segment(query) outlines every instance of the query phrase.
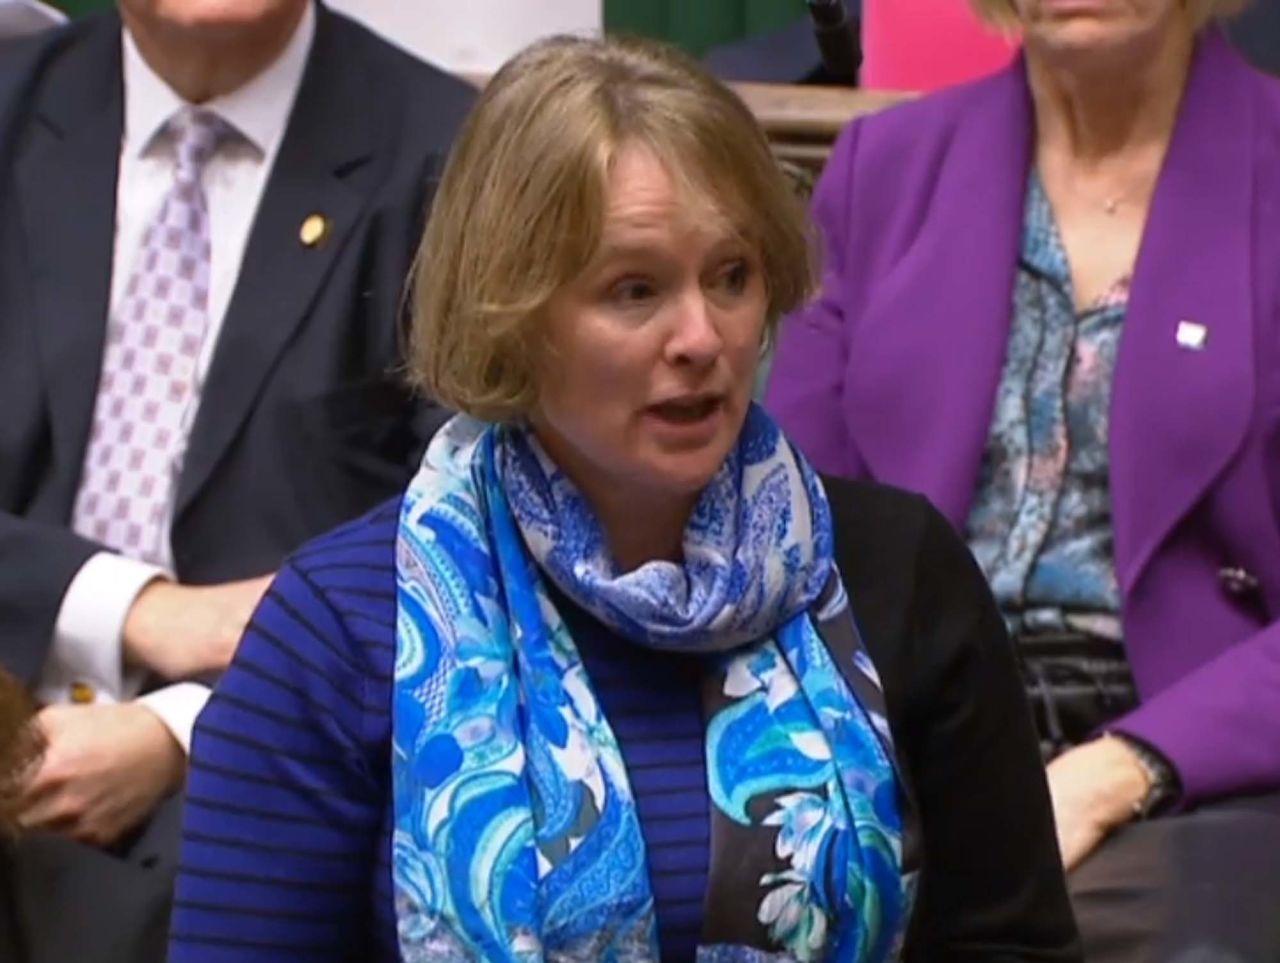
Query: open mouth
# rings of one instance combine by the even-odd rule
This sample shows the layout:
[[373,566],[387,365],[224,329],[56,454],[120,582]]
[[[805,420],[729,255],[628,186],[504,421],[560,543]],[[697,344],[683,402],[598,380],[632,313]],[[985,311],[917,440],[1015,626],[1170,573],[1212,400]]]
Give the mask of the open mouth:
[[661,419],[677,424],[695,424],[708,418],[717,412],[723,404],[722,399],[715,397],[703,397],[699,398],[678,399],[651,406],[649,411]]

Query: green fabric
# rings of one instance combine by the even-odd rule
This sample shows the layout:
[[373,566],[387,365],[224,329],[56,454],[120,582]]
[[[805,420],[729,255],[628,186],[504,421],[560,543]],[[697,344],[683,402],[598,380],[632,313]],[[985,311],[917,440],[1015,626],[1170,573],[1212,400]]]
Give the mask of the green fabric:
[[603,0],[604,26],[609,32],[624,32],[668,40],[699,56],[711,47],[781,27],[805,16],[804,0]]
[[114,0],[45,0],[52,6],[56,7],[69,15],[73,17],[108,9],[114,5]]
[[114,6],[114,0],[45,0],[53,6],[73,17],[108,9]]

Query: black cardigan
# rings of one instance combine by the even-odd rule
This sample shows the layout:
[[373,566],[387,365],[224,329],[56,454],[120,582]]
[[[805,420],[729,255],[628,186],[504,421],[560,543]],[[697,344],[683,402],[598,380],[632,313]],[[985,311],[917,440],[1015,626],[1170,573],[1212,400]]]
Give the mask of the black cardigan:
[[1032,722],[1010,642],[983,575],[951,524],[922,497],[867,483],[824,479],[834,518],[837,560],[865,643],[882,677],[890,722],[907,782],[918,804],[924,845],[919,898],[905,961],[1076,961],[1082,956],[1056,843],[1049,797]]

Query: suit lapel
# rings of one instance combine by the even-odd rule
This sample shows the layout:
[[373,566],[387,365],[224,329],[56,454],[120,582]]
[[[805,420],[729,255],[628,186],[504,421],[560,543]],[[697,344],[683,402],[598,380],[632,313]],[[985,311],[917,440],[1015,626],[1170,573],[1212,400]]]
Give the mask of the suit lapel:
[[[202,394],[179,485],[176,508],[179,515],[190,506],[247,419],[277,359],[298,326],[304,323],[335,259],[360,216],[366,197],[345,179],[373,155],[374,137],[364,105],[373,94],[364,82],[359,63],[341,50],[331,14],[318,4],[316,33],[310,57],[282,145],[262,198]],[[309,246],[302,242],[299,229],[312,214],[327,218],[328,232],[321,243]]]
[[41,368],[47,389],[55,458],[74,465],[76,479],[88,439],[96,397],[109,305],[118,164],[123,118],[119,20],[112,16],[100,18],[76,45],[63,52],[33,110],[29,145],[20,152],[15,171],[22,228],[28,244]]
[[[911,202],[930,208],[914,218],[915,227],[899,263],[873,280],[849,351],[856,369],[848,381],[845,404],[860,453],[874,478],[925,493],[959,529],[966,521],[987,437],[1010,327],[1032,124],[1022,58],[972,93],[973,102],[955,109],[964,119],[930,161],[936,181],[915,192]],[[913,220],[899,211],[883,220],[890,223]],[[903,200],[896,192],[884,192],[894,204]]]
[[[1216,32],[1200,43],[1152,204],[1137,265],[1116,368],[1111,414],[1110,453],[1117,570],[1122,588],[1128,593],[1158,545],[1198,499],[1235,452],[1246,434],[1253,403],[1252,334],[1253,328],[1252,232],[1255,122],[1250,73]],[[1203,344],[1196,348],[1197,331],[1203,331]],[[1187,344],[1179,344],[1180,326]]]

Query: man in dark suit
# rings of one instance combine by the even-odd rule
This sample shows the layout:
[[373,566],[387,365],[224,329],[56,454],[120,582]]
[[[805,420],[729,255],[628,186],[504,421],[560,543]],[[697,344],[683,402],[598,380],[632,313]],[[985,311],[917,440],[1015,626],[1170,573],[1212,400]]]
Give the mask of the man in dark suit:
[[437,171],[471,99],[471,89],[309,0],[120,0],[118,11],[0,48],[0,662],[38,694],[48,753],[26,784],[20,818],[25,827],[75,842],[90,862],[107,857],[147,869],[165,893],[177,821],[169,799],[182,783],[190,728],[208,692],[201,683],[225,667],[245,622],[282,558],[303,542],[400,490],[442,413],[407,396],[399,375],[403,288]]

